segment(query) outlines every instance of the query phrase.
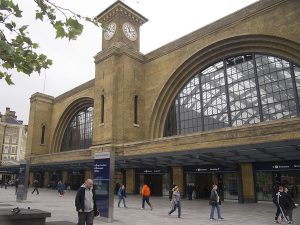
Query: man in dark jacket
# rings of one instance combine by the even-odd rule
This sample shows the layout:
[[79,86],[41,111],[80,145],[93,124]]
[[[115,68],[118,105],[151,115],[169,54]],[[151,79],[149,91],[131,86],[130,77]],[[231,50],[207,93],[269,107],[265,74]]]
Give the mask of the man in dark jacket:
[[275,220],[274,223],[280,223],[279,218],[280,213],[282,217],[286,222],[288,222],[288,219],[286,217],[286,210],[287,206],[286,193],[284,192],[284,188],[283,186],[279,186],[278,191],[276,195],[276,201],[277,211],[275,216]]
[[78,213],[78,221],[77,225],[93,225],[94,216],[98,216],[99,214],[96,203],[96,197],[95,192],[93,188],[93,180],[89,179],[87,179],[83,185],[78,189],[76,196],[75,202],[76,210]]
[[36,178],[33,183],[34,189],[32,192],[32,195],[36,190],[37,194],[38,196],[39,194],[39,189],[38,191],[39,183],[39,182]]
[[286,187],[285,186],[284,193],[285,191],[286,207],[286,216],[288,217],[289,223],[293,223],[293,210],[295,207],[295,202],[293,200],[292,195],[288,188]]

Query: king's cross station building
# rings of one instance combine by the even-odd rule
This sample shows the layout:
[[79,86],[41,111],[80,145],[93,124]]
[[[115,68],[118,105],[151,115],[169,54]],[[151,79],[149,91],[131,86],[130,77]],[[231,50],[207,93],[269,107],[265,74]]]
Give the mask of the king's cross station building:
[[103,24],[102,35],[102,50],[95,55],[95,78],[57,97],[36,93],[31,96],[26,159],[30,160],[30,184],[37,178],[43,187],[55,187],[58,180],[63,180],[73,189],[77,189],[86,178],[92,177],[94,153],[110,151],[115,153],[115,181],[126,185],[128,193],[139,194],[141,185],[146,182],[150,187],[153,196],[167,196],[172,185],[177,184],[185,196],[188,184],[194,187],[194,198],[206,199],[213,183],[218,184],[223,199],[245,202],[271,201],[272,186],[278,182],[289,185],[295,198],[300,198],[300,0],[265,0],[259,1],[146,54],[140,53],[140,27],[149,20],[119,0],[95,17]]

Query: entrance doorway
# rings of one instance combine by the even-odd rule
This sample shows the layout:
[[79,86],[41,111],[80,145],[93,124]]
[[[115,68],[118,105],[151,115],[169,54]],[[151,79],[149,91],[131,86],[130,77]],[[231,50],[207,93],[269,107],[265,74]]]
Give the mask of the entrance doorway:
[[299,202],[300,198],[300,171],[278,171],[274,172],[268,171],[257,171],[256,174],[256,190],[257,200],[260,201],[272,201],[273,187],[277,183],[284,186],[288,187],[288,188],[291,193],[293,198],[294,198],[295,202]]
[[83,174],[79,172],[77,173],[72,172],[69,176],[69,181],[71,182],[67,185],[69,185],[71,190],[78,190],[78,188],[82,185],[84,181],[83,180]]
[[162,196],[162,183],[163,185],[162,175],[160,174],[145,174],[144,177],[144,183],[146,183],[149,187],[151,191],[151,195],[154,196]]
[[187,185],[191,185],[195,188],[194,189],[193,197],[197,199],[209,199],[212,187],[214,184],[218,185],[218,192],[222,200],[227,199],[233,200],[237,200],[238,198],[238,190],[237,173],[224,173],[220,174],[212,173],[187,173],[186,175],[186,187],[188,186]]

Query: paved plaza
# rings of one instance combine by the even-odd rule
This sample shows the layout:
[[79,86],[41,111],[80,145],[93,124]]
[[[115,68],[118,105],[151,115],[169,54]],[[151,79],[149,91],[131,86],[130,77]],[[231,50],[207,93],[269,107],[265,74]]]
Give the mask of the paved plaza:
[[[206,200],[194,200],[192,201],[182,200],[182,219],[177,219],[177,211],[170,217],[167,215],[169,210],[169,202],[167,198],[155,197],[150,198],[154,208],[153,212],[148,208],[141,210],[141,202],[139,196],[128,196],[127,201],[128,209],[122,208],[117,208],[117,198],[115,199],[114,222],[115,225],[156,225],[160,224],[167,225],[181,224],[188,225],[209,224],[207,223],[230,225],[236,225],[240,224],[249,225],[262,225],[273,224],[275,208],[273,204],[269,203],[247,204],[240,204],[233,202],[224,202],[222,205],[222,215],[226,220],[211,222],[209,220],[209,215],[210,209]],[[39,209],[51,212],[53,216],[46,221],[67,221],[76,223],[77,217],[74,205],[75,191],[68,191],[64,197],[59,197],[55,190],[41,189],[39,195],[33,195],[29,192],[28,197],[28,201],[24,203],[16,203],[13,187],[6,190],[4,188],[0,190],[0,208],[10,207],[8,208],[19,207],[26,208],[29,206],[33,209]],[[295,209],[294,216],[295,224],[300,224],[300,209]],[[96,219],[94,223],[96,225],[105,223]]]

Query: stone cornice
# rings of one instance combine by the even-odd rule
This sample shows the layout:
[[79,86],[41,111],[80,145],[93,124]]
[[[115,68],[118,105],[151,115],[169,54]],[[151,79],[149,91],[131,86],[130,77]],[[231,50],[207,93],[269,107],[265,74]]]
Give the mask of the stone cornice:
[[103,24],[104,24],[112,20],[112,18],[116,16],[117,15],[122,15],[127,17],[131,19],[141,25],[148,21],[149,20],[128,6],[122,2],[121,1],[117,1],[97,16],[96,17],[97,21]]
[[52,105],[54,98],[53,96],[52,96],[37,92],[33,94],[30,98],[30,102],[37,101],[41,101],[47,103],[51,103]]
[[55,103],[61,101],[66,98],[72,96],[77,93],[85,90],[89,88],[94,87],[95,83],[95,79],[91,79],[93,80],[88,81],[85,83],[72,89],[69,91],[64,93],[64,94],[57,96],[54,100]]
[[237,11],[216,21],[201,28],[167,44],[149,53],[145,54],[146,63],[156,59],[163,56],[192,43],[217,32],[225,29],[250,18],[254,16],[258,15],[288,1],[289,0],[265,0],[263,1],[259,1]]
[[96,64],[112,56],[112,55],[116,55],[120,56],[121,55],[125,55],[138,61],[141,63],[144,63],[145,59],[143,54],[128,47],[125,43],[120,42],[116,42],[118,43],[115,43],[110,47],[98,53],[94,58],[95,59],[94,61]]

